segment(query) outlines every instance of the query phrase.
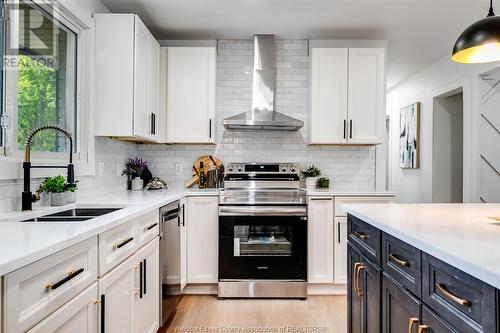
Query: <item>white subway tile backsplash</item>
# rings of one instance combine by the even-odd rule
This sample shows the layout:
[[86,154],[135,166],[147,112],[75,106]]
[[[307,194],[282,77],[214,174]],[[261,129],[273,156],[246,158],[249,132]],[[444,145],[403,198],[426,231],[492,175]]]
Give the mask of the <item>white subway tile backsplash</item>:
[[[181,187],[190,174],[193,161],[200,155],[213,154],[226,162],[282,162],[293,161],[299,163],[304,168],[311,164],[315,164],[321,168],[324,175],[331,177],[331,187],[348,190],[373,190],[375,181],[375,149],[371,147],[358,147],[308,146],[306,142],[307,132],[307,117],[309,110],[309,46],[307,40],[276,40],[276,62],[275,103],[276,110],[306,122],[304,128],[297,132],[251,131],[226,131],[220,123],[226,117],[250,110],[252,94],[253,42],[249,40],[219,40],[218,45],[216,114],[217,122],[216,145],[165,145],[161,146],[139,145],[139,155],[150,160],[153,173],[165,179],[171,187]],[[183,163],[184,168],[182,176],[176,176],[171,163]]]

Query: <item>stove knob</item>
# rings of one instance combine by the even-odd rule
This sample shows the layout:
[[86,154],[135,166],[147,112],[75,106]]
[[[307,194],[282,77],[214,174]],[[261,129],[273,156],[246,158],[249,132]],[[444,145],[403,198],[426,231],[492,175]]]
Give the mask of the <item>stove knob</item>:
[[282,165],[280,168],[281,172],[286,172],[287,170],[287,166],[286,165]]
[[234,165],[230,164],[228,167],[228,171],[230,172],[234,171]]
[[292,165],[290,168],[291,173],[292,172],[295,172],[296,170],[295,166]]
[[243,170],[243,165],[239,165],[238,168],[238,172],[242,172]]

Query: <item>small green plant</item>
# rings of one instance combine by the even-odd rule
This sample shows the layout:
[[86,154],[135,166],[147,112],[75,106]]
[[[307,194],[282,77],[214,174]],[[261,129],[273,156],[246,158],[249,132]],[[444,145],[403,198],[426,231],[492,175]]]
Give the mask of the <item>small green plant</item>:
[[303,174],[304,178],[317,177],[321,175],[321,170],[314,165],[312,165],[307,168],[307,169],[302,171],[302,176]]
[[61,175],[53,177],[47,177],[41,184],[37,192],[55,193],[72,192],[76,192],[77,188],[77,182],[70,184],[66,183],[66,179]]

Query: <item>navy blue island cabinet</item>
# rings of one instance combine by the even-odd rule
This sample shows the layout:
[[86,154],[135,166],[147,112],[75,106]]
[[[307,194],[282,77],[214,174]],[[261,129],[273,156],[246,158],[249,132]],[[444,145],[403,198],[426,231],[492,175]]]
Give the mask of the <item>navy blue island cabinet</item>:
[[500,294],[497,289],[464,272],[365,222],[352,215],[348,215],[348,329],[349,333],[500,333]]

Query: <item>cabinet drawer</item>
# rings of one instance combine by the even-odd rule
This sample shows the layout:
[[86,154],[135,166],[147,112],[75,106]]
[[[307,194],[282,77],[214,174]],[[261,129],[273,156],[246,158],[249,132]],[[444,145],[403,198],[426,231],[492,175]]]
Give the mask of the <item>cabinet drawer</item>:
[[495,288],[423,252],[422,257],[422,298],[425,303],[441,317],[446,318],[449,323],[461,332],[496,332],[496,303]]
[[460,333],[453,328],[441,318],[434,313],[428,308],[425,306],[423,306],[422,311],[422,316],[421,320],[422,324],[426,328],[425,333]]
[[30,265],[24,267],[5,276],[4,280],[5,310],[5,332],[14,333],[26,331],[44,319],[93,283],[97,278],[97,238],[94,237],[42,259]]
[[348,239],[351,243],[356,248],[369,259],[373,261],[380,266],[381,250],[380,252],[381,242],[381,231],[378,229],[370,225],[351,215],[348,215]]
[[136,225],[136,233],[138,241],[138,246],[141,247],[157,236],[159,235],[159,214],[158,210],[154,210],[154,211],[143,216],[138,219]]
[[131,255],[138,249],[138,241],[135,229],[136,220],[134,220],[109,230],[99,235],[99,276],[102,276]]
[[421,252],[414,247],[383,232],[382,237],[382,268],[394,279],[417,296],[421,298]]
[[347,212],[341,207],[345,204],[363,204],[368,203],[366,204],[377,203],[389,203],[394,202],[394,196],[388,196],[386,197],[335,197],[335,216],[347,216]]

